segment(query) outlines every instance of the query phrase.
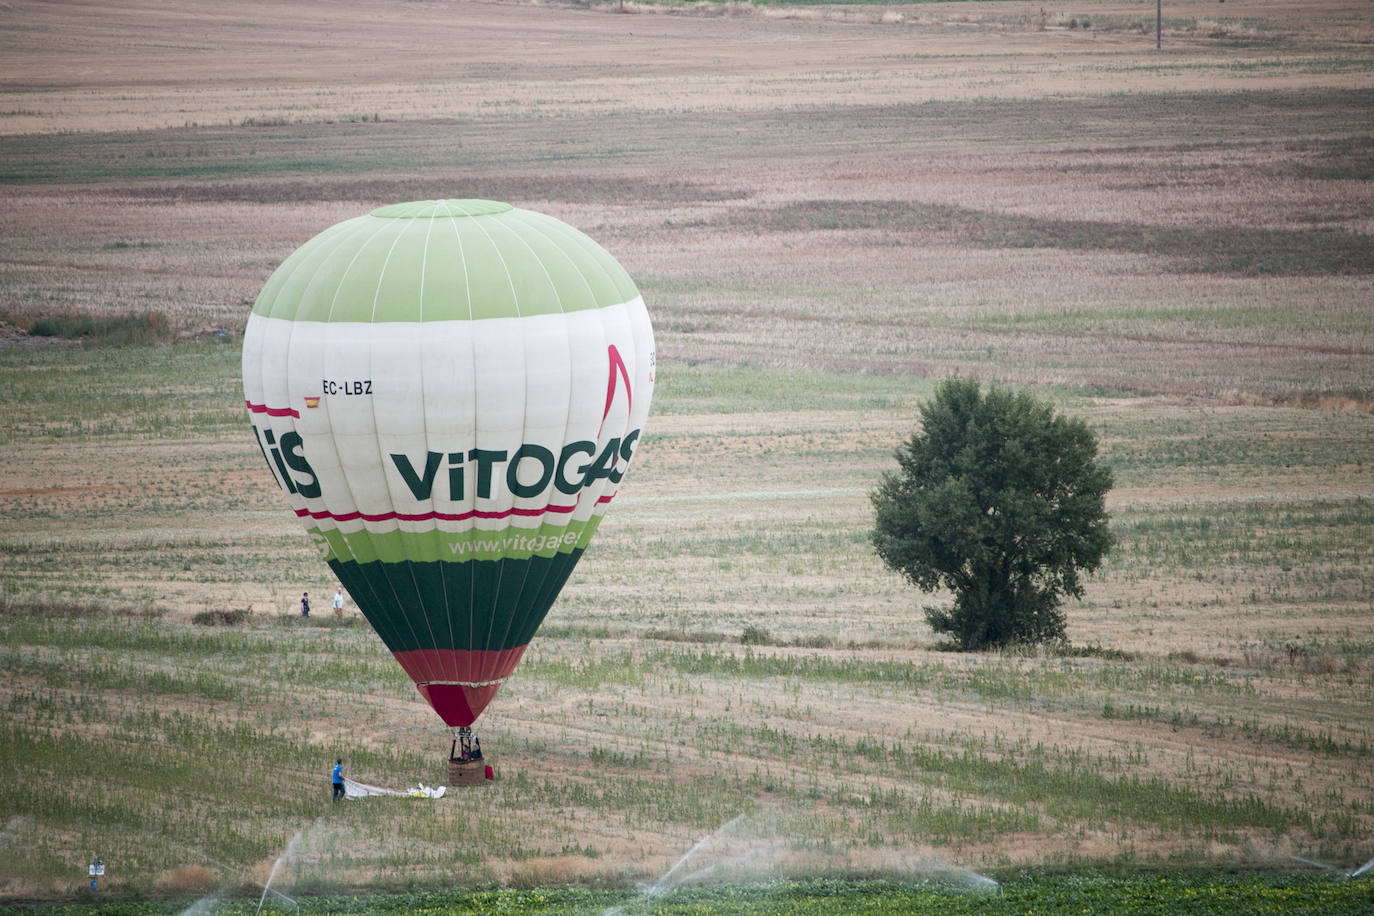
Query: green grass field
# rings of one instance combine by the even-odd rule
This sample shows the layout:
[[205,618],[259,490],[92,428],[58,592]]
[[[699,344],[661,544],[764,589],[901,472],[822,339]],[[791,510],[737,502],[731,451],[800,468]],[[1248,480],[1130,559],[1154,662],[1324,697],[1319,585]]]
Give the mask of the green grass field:
[[[1370,16],[1348,0],[1278,7],[1258,0],[1176,4],[1155,53],[1152,4],[1095,3],[1038,14],[1015,3],[703,6],[336,4],[327,35],[293,4],[235,15],[189,0],[173,15],[124,4],[88,9],[80,29],[42,3],[17,7],[0,38],[0,396],[0,902],[90,908],[85,864],[103,858],[102,912],[235,912],[265,909],[311,912],[922,912],[1357,913],[1372,909],[1370,872],[1344,879],[1374,855],[1374,479],[1374,225]],[[330,806],[326,774],[336,755],[356,780],[396,788],[444,782],[448,734],[361,618],[298,620],[299,592],[328,596],[336,585],[273,485],[244,418],[238,344],[253,297],[287,253],[327,226],[387,202],[442,196],[500,198],[577,224],[625,264],[647,300],[661,360],[654,405],[626,485],[520,667],[478,724],[497,780],[436,802],[381,797]],[[1068,613],[1069,644],[978,655],[948,651],[925,626],[921,608],[950,598],[914,593],[870,549],[868,496],[938,380],[955,374],[1029,387],[1093,428],[1118,482],[1107,503],[1119,546]],[[439,49],[419,71],[405,52],[419,40]]]
[[[494,785],[438,803],[370,799],[333,810],[324,801],[324,761],[343,753],[355,778],[394,787],[442,781],[443,731],[370,630],[355,617],[307,626],[290,614],[298,582],[325,593],[328,581],[272,490],[233,399],[237,347],[195,343],[162,350],[56,348],[0,355],[0,378],[46,412],[14,412],[5,436],[35,474],[73,462],[84,471],[5,502],[3,626],[6,718],[0,761],[6,870],[44,888],[68,883],[76,850],[102,850],[116,892],[158,894],[179,888],[247,892],[298,832],[305,840],[279,877],[289,889],[652,881],[665,859],[621,847],[617,836],[647,836],[671,858],[743,816],[736,843],[769,849],[767,860],[738,877],[872,874],[907,881],[955,864],[1004,870],[1019,863],[1006,838],[1069,835],[1041,846],[1040,865],[1293,864],[1292,855],[1358,865],[1374,812],[1369,800],[1371,644],[1359,623],[1369,603],[1370,502],[1313,482],[1361,462],[1371,418],[1282,407],[1181,412],[1140,400],[1060,394],[1064,407],[1091,418],[1119,480],[1112,521],[1122,546],[1070,617],[1075,649],[971,656],[933,650],[910,593],[871,556],[865,495],[930,384],[897,376],[665,365],[643,463],[482,732],[502,776]],[[690,478],[727,454],[750,454],[750,491]],[[229,609],[250,612],[234,626],[198,626],[191,617]],[[1158,488],[1211,494],[1176,501]]]

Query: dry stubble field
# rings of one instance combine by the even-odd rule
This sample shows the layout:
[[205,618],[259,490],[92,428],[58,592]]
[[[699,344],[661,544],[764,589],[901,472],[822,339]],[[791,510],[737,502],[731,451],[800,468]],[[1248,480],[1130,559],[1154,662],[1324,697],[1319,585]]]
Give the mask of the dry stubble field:
[[[39,346],[12,331],[0,354],[0,562],[6,735],[0,746],[0,895],[61,894],[100,853],[116,888],[208,891],[262,878],[297,833],[281,887],[652,880],[702,836],[730,824],[695,862],[736,873],[932,875],[944,869],[1111,862],[1293,866],[1290,854],[1355,866],[1374,854],[1374,581],[1369,457],[1374,439],[1374,138],[1374,20],[1360,2],[1169,3],[1162,51],[1154,50],[1152,3],[968,3],[882,7],[612,6],[440,3],[90,5],[11,2],[0,15],[0,318],[22,327],[47,314],[165,312],[185,342],[148,351]],[[322,777],[338,752],[358,779],[395,785],[442,779],[443,730],[365,626],[302,628],[285,619],[299,590],[333,588],[264,472],[241,415],[236,339],[257,289],[287,252],[327,225],[386,202],[439,196],[496,198],[557,215],[592,234],[630,269],[649,303],[665,368],[637,467],[521,670],[482,720],[502,780],[429,809],[381,801],[328,811]],[[1110,504],[1121,547],[1069,616],[1073,651],[967,656],[941,651],[918,614],[921,601],[871,556],[867,496],[934,380],[956,373],[1035,387],[1094,425],[1118,479]],[[247,627],[202,628],[193,614],[251,608]]]

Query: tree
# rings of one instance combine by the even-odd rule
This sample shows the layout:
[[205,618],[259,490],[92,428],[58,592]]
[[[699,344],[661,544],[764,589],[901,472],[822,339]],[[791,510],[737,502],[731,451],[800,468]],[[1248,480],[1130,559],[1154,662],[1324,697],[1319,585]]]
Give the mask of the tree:
[[1060,605],[1065,596],[1082,597],[1081,571],[1095,571],[1114,543],[1103,501],[1113,482],[1110,468],[1098,463],[1096,438],[1082,420],[1056,415],[1051,405],[995,385],[984,394],[978,381],[955,379],[937,384],[933,398],[921,407],[921,429],[896,451],[899,470],[886,472],[870,497],[875,510],[874,547],[885,563],[925,592],[947,587],[956,595],[952,609],[926,608],[926,619],[936,632],[951,635],[962,649],[1065,639],[1066,621]]

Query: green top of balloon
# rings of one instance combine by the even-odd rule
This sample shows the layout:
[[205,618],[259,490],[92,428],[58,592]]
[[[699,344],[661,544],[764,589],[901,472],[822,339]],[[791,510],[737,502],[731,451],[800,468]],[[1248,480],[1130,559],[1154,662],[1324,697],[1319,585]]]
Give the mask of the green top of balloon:
[[509,212],[514,208],[508,203],[478,199],[452,199],[441,201],[418,201],[388,205],[371,211],[371,216],[400,219],[469,218]]
[[330,227],[298,248],[271,275],[254,304],[253,312],[268,317],[300,321],[353,322],[463,320],[555,314],[609,306],[633,300],[639,294],[632,280],[614,258],[586,235],[553,217],[489,200],[429,200],[389,205]]

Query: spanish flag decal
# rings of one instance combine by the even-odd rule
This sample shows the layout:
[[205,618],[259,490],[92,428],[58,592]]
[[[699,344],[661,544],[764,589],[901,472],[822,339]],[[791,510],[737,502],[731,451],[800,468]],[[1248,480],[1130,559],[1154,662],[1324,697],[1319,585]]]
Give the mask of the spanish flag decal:
[[308,408],[317,408],[320,401],[320,396],[304,396],[305,406]]

